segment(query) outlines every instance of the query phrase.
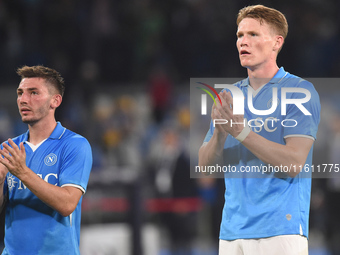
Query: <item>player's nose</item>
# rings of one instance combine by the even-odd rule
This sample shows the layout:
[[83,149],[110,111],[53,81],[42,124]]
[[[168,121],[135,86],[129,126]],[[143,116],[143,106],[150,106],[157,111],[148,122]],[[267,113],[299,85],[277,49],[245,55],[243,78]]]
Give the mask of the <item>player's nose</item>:
[[249,46],[249,38],[247,36],[243,36],[240,40],[240,45],[241,47],[248,46]]
[[18,94],[18,99],[17,97],[18,103],[22,104],[26,104],[27,103],[29,98],[27,94],[28,93],[23,93],[19,95]]

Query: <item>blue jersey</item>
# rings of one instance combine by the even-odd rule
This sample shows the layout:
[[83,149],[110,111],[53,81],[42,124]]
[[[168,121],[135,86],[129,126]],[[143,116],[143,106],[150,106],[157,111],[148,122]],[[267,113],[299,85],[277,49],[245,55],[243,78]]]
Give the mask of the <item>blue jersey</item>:
[[[298,174],[294,179],[275,171],[269,171],[270,167],[260,160],[236,139],[229,135],[226,140],[224,147],[224,165],[234,167],[237,173],[225,173],[225,202],[220,230],[220,239],[227,240],[254,238],[263,238],[280,235],[299,234],[308,237],[308,228],[311,186],[311,172],[306,170]],[[294,136],[307,137],[315,140],[320,118],[320,102],[318,94],[311,83],[291,74],[281,68],[270,82],[254,93],[252,102],[255,109],[260,110],[268,110],[272,107],[273,88],[277,88],[277,109],[269,115],[256,115],[250,111],[247,103],[245,103],[244,117],[248,120],[252,130],[267,139],[280,144],[285,144],[285,138]],[[305,115],[295,104],[287,104],[286,115],[281,114],[281,93],[283,88],[303,88],[309,91],[311,95],[310,100],[303,105],[311,115]],[[248,78],[235,84],[244,94],[245,102],[248,102],[248,89],[252,90]],[[302,93],[286,93],[286,99],[300,99],[306,96]],[[208,142],[211,138],[214,131],[212,122],[204,142]],[[305,165],[312,166],[312,148],[309,153]],[[301,166],[291,166],[299,171]],[[267,167],[265,173],[261,170]]]
[[[64,217],[56,211],[44,203],[36,196],[16,177],[8,172],[4,187],[4,194],[8,192],[8,200],[6,209],[5,224],[5,248],[2,254],[20,255],[57,254],[79,254],[79,246],[81,215],[81,199],[73,213],[67,217]],[[92,165],[92,154],[90,145],[85,138],[65,128],[58,122],[56,127],[48,139],[45,140],[34,152],[27,143],[29,132],[15,138],[12,140],[18,145],[23,141],[26,153],[26,163],[28,167],[44,180],[52,185],[61,186],[72,186],[77,187],[85,193]]]

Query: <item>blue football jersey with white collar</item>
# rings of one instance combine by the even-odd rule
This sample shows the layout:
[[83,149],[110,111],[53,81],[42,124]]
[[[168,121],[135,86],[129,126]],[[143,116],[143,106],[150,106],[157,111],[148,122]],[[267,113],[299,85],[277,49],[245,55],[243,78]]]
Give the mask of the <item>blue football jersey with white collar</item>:
[[[224,165],[233,167],[238,171],[225,174],[225,202],[220,230],[220,239],[225,240],[256,238],[263,238],[280,235],[287,235],[296,234],[308,237],[308,227],[310,203],[311,181],[311,171],[303,171],[294,178],[274,171],[261,172],[252,172],[248,170],[262,169],[269,166],[259,159],[236,139],[229,134],[224,145]],[[269,110],[273,103],[273,88],[277,88],[277,107],[275,111],[267,115],[254,114],[248,107],[248,89],[252,90],[248,78],[235,84],[243,93],[245,101],[244,117],[254,132],[271,141],[284,145],[286,138],[295,136],[309,138],[315,140],[320,118],[320,99],[313,85],[307,81],[291,74],[280,68],[275,76],[264,86],[258,91],[251,93],[253,107],[258,110]],[[304,88],[310,92],[311,99],[302,106],[312,115],[305,115],[295,104],[287,104],[286,115],[282,115],[281,105],[282,101],[281,95],[285,88]],[[303,93],[286,93],[286,99],[301,99],[307,96]],[[204,142],[208,142],[212,137],[214,130],[213,122],[212,121]],[[309,153],[305,164],[312,166],[312,147]],[[292,166],[299,170],[301,166]]]
[[[80,200],[74,212],[67,217],[64,217],[56,211],[44,203],[36,196],[16,177],[8,172],[4,187],[4,194],[8,193],[8,198],[6,210],[5,229],[5,248],[2,254],[25,254],[29,255],[46,254],[79,254],[79,246],[82,197]],[[85,194],[92,165],[92,154],[90,145],[85,138],[65,128],[58,122],[56,127],[52,133],[35,151],[26,143],[29,135],[28,131],[24,134],[13,139],[18,146],[23,141],[26,153],[26,165],[40,177],[45,181],[53,185],[60,186],[73,186],[79,188]]]

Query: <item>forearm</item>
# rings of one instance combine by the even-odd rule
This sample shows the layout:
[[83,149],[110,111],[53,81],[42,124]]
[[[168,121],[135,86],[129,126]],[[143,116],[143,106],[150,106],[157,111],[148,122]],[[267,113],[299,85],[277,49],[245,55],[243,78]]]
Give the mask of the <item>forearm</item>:
[[223,162],[223,151],[225,142],[228,134],[219,133],[215,130],[212,137],[209,142],[203,144],[200,149],[199,152],[199,166],[206,166],[218,164],[222,164]]
[[68,191],[67,189],[57,186],[51,184],[47,182],[42,179],[36,174],[31,170],[28,167],[25,172],[21,174],[18,177],[27,188],[33,193],[43,202],[58,212],[65,217],[72,213],[75,208],[75,204],[74,199]]
[[[242,143],[245,147],[249,149],[254,155],[262,161],[273,166],[287,166],[290,171],[288,174],[289,176],[294,177],[300,172],[295,170],[297,166],[304,165],[308,154],[308,152],[311,146],[307,146],[304,148],[293,146],[299,142],[306,142],[306,140],[299,141],[299,138],[295,138],[294,143],[292,144],[285,144],[285,145],[273,142],[259,135],[252,131],[249,134]],[[312,141],[307,138],[300,138],[301,139],[307,139],[307,143],[311,143],[312,146]]]
[[4,189],[4,180],[0,185],[0,213],[3,209],[6,201],[5,202],[5,197],[6,193],[5,195],[3,191]]

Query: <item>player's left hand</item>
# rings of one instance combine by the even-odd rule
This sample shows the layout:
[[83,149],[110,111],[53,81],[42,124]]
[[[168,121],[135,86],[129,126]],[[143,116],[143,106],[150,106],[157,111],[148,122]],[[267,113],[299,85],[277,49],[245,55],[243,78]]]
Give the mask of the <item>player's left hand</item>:
[[8,171],[20,179],[20,174],[24,174],[27,168],[26,163],[26,154],[23,142],[20,143],[20,148],[14,143],[12,139],[8,139],[9,146],[7,143],[3,143],[3,145],[4,149],[0,149],[0,154],[4,157],[0,157],[0,163],[1,163],[7,167]]
[[244,127],[244,122],[247,126],[247,124],[244,120],[244,115],[234,115],[233,112],[233,99],[230,93],[230,92],[223,91],[219,93],[222,101],[222,105],[218,105],[217,109],[221,118],[222,118],[228,121],[228,123],[222,125],[225,131],[232,135],[233,137],[237,137],[239,133],[240,134]]

